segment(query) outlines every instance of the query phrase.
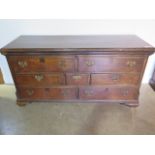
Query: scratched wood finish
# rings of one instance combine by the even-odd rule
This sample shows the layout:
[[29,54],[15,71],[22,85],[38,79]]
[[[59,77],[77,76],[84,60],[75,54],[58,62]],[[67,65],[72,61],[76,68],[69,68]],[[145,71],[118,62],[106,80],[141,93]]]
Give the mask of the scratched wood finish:
[[6,56],[16,87],[17,101],[17,105],[23,105],[33,101],[38,101],[81,102],[102,102],[122,103],[129,106],[138,106],[139,89],[145,68],[149,55],[153,53],[155,49],[150,45],[135,35],[84,35],[82,36],[21,36],[1,49],[1,53]]

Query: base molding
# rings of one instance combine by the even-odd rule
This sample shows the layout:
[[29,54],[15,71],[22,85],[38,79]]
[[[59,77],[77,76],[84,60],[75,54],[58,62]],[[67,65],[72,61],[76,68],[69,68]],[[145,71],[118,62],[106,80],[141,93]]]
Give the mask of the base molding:
[[97,103],[106,104],[111,103],[124,105],[130,107],[138,107],[139,105],[139,104],[138,100],[127,100],[129,101],[125,100],[121,101],[123,100],[20,100],[22,99],[16,101],[17,105],[22,107],[27,105],[28,104],[32,103],[33,102],[44,102],[59,103],[65,103],[63,104],[68,103],[74,103],[72,104],[76,103],[74,104],[79,103],[84,103],[82,104],[87,103]]
[[121,103],[119,104],[124,105],[130,107],[138,107],[139,105],[138,100],[137,102],[127,103]]

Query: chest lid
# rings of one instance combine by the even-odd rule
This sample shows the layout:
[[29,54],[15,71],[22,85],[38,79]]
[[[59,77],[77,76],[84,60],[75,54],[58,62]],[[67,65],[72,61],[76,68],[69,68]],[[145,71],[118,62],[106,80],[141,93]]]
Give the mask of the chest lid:
[[6,55],[8,53],[16,53],[33,52],[34,54],[40,52],[58,52],[56,53],[63,52],[75,52],[73,53],[80,52],[84,52],[82,53],[89,52],[134,52],[132,51],[139,52],[148,52],[148,54],[154,53],[155,49],[155,48],[146,42],[135,35],[69,35],[45,36],[41,36],[37,35],[33,36],[27,35],[20,36],[19,37],[8,44],[0,50],[2,54]]

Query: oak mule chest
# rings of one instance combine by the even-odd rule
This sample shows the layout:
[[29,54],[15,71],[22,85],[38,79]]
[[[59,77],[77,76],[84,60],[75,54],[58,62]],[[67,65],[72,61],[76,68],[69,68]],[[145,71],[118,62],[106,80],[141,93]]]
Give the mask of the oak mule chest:
[[13,78],[16,87],[17,103],[19,105],[24,105],[33,101],[76,102],[100,102],[107,103],[111,102],[116,103],[121,103],[130,106],[138,106],[139,90],[145,67],[147,62],[148,56],[154,52],[154,48],[143,40],[134,35],[84,35],[82,36],[21,36],[1,49],[1,53],[6,56]]

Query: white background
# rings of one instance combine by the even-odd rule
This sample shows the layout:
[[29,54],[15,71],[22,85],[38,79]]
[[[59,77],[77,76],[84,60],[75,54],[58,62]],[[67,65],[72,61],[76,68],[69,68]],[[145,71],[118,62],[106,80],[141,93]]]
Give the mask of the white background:
[[[1,48],[11,41],[17,37],[21,35],[70,35],[91,34],[135,34],[137,35],[152,45],[155,46],[155,20],[80,20],[76,19],[57,20],[56,19],[50,20],[45,19],[43,20],[0,20],[0,48]],[[0,66],[2,70],[4,77],[5,83],[9,84],[14,82],[13,81],[6,60],[4,56],[0,55]],[[151,78],[152,74],[155,64],[155,55],[153,55],[149,57],[149,59],[142,82],[144,83],[148,83],[149,79]]]

